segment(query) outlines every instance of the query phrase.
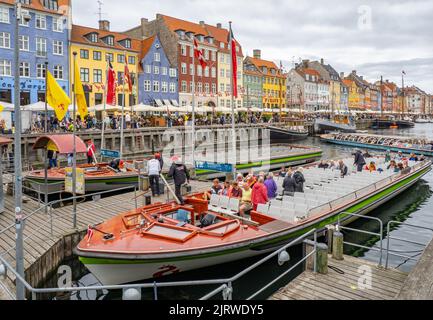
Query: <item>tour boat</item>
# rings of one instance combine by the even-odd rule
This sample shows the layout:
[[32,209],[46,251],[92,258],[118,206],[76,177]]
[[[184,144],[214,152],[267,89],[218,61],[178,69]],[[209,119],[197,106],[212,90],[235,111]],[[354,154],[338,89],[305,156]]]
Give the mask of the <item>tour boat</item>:
[[323,132],[338,131],[343,132],[352,133],[356,132],[356,126],[351,124],[347,121],[346,122],[333,120],[323,119],[320,118],[316,119],[314,124],[315,130],[316,132],[320,132],[325,133]]
[[284,142],[284,143],[289,142],[297,141],[306,139],[308,136],[308,130],[304,128],[306,127],[301,126],[291,127],[281,127],[267,126],[270,131],[270,135],[271,143]]
[[417,155],[433,156],[433,142],[425,139],[397,136],[388,136],[364,134],[348,134],[333,133],[329,134],[321,135],[321,140],[329,143],[347,146],[380,150],[389,150],[395,152],[400,152],[408,154],[413,153]]
[[[99,163],[95,165],[77,165],[77,168],[84,169],[85,187],[85,192],[88,193],[106,191],[118,189],[124,187],[138,185],[138,171],[133,168],[133,162],[129,161],[125,161],[125,172],[118,172],[110,167],[108,163]],[[58,193],[63,191],[66,173],[65,168],[52,168],[47,171],[48,193]],[[41,193],[45,193],[45,175],[44,170],[35,170],[29,172],[25,177],[25,181],[29,183],[32,190]]]
[[[251,211],[250,218],[241,218],[236,215],[239,207],[239,199],[214,195],[209,203],[203,199],[202,194],[193,194],[187,197],[185,205],[180,205],[174,202],[166,203],[157,203],[121,214],[103,223],[89,228],[87,234],[74,250],[80,260],[103,285],[110,285],[128,283],[157,278],[164,276],[252,257],[275,250],[284,244],[313,229],[323,232],[327,225],[335,223],[339,220],[346,224],[355,218],[343,213],[365,214],[396,196],[414,184],[431,170],[431,161],[411,162],[402,172],[396,173],[386,169],[384,158],[373,158],[377,166],[385,168],[383,172],[364,171],[360,173],[351,172],[348,176],[341,178],[339,170],[319,169],[314,165],[305,168],[304,173],[306,179],[305,193],[299,193],[259,206],[256,211]],[[204,215],[209,223],[202,225],[198,223]],[[344,159],[346,163],[352,168],[353,159]],[[282,179],[276,182],[281,189]]]
[[427,119],[421,118],[419,118],[415,120],[415,123],[419,124],[430,123],[431,121]]

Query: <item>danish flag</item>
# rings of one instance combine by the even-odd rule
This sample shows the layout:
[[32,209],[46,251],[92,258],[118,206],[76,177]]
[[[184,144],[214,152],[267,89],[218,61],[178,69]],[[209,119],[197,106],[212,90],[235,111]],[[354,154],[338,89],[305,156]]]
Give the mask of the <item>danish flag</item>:
[[198,59],[200,64],[202,68],[204,68],[208,65],[207,64],[204,58],[203,53],[198,47],[198,44],[195,38],[193,39],[194,45],[194,52],[195,58],[197,58]]

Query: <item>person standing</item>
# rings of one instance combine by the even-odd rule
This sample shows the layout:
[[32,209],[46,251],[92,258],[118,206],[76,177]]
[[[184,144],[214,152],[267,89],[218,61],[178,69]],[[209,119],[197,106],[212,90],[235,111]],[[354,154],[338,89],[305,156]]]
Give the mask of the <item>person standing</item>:
[[94,161],[95,154],[96,152],[96,148],[92,140],[90,138],[87,142],[87,162],[88,164],[92,164]]
[[293,177],[296,183],[295,190],[295,192],[299,192],[302,193],[304,192],[304,188],[305,178],[302,171],[303,170],[302,168],[298,168],[293,175]]
[[286,195],[291,195],[293,196],[296,190],[296,182],[294,178],[293,177],[292,171],[289,169],[285,178],[282,185],[283,189],[283,194]]
[[160,153],[158,152],[155,154],[155,158],[159,161],[160,165],[160,171],[162,171],[164,163],[163,159]]
[[363,155],[362,154],[361,150],[357,150],[355,154],[354,164],[357,168],[358,173],[359,172],[362,172],[364,165],[366,165],[366,163]]
[[147,169],[149,178],[149,182],[151,187],[153,197],[158,196],[160,195],[159,182],[159,176],[161,171],[159,159],[158,161],[157,156],[156,153],[154,159],[149,160],[147,164]]
[[343,178],[348,175],[348,168],[342,160],[339,160],[339,169],[341,174],[341,178]]
[[265,179],[264,185],[266,186],[267,190],[267,194],[269,199],[273,199],[276,197],[277,193],[277,185],[273,177],[273,173],[269,173],[266,180]]
[[185,182],[189,183],[190,177],[189,172],[187,168],[182,162],[177,156],[171,167],[168,173],[168,177],[172,178],[174,179],[175,189],[175,194],[181,204],[185,204],[181,193],[181,186],[186,183]]
[[259,204],[266,204],[268,201],[268,195],[266,187],[264,184],[264,178],[260,177],[257,182],[256,184],[255,182],[252,192],[252,198],[253,210],[257,210],[258,203]]

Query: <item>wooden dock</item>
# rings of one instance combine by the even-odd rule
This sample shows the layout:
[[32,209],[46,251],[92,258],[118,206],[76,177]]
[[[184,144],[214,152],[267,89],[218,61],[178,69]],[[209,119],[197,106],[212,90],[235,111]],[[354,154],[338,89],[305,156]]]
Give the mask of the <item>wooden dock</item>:
[[270,300],[386,300],[395,299],[399,293],[407,277],[407,274],[394,269],[386,269],[380,268],[374,263],[358,258],[348,256],[344,256],[344,260],[340,261],[334,260],[329,255],[328,274],[316,274],[312,271],[307,270],[300,275],[286,286],[279,290],[270,297]]
[[[72,205],[52,209],[53,223],[52,234],[50,216],[42,209],[31,217],[26,220],[24,230],[24,259],[26,280],[34,287],[40,286],[49,275],[55,273],[60,263],[66,258],[72,256],[72,251],[75,246],[86,233],[88,225],[95,225],[123,212],[135,209],[135,192],[123,193],[93,201],[82,202],[77,205],[77,229],[73,229],[72,218]],[[13,197],[5,194],[5,211],[0,214],[0,255],[13,266],[15,266],[15,227],[13,226],[15,218]],[[14,299],[15,287],[13,274],[9,271],[6,279],[0,278],[0,299]],[[22,210],[24,214],[28,215],[41,207],[37,201],[27,198],[25,199]],[[192,191],[199,191],[209,187],[209,182],[191,181]],[[153,198],[152,202],[165,202],[168,195],[164,194],[157,198]],[[144,205],[144,196],[137,199],[139,207]],[[137,195],[144,194],[137,190]]]

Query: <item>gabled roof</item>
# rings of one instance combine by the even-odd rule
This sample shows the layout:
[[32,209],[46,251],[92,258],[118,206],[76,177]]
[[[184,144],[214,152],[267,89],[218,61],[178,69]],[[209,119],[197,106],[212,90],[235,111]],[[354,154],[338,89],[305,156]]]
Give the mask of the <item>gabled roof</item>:
[[141,47],[139,59],[141,60],[146,56],[152,45],[157,37],[158,36],[154,35],[141,41]]
[[[230,53],[230,50],[228,46],[229,30],[228,30],[224,28],[220,28],[211,25],[205,24],[205,26],[208,32],[216,41],[221,42],[225,44],[225,48],[223,50],[221,47],[217,47],[220,52]],[[237,52],[237,56],[243,57],[242,48],[238,41],[235,39],[236,44],[239,48],[239,52]]]
[[210,35],[209,34],[206,28],[202,25],[184,20],[161,14],[160,16],[161,16],[169,30],[173,32],[177,31],[178,30],[183,30],[186,32],[192,32],[195,34],[200,34],[206,36]]
[[[99,29],[76,25],[72,25],[71,38],[71,42],[74,43],[83,44],[97,47],[101,47],[131,52],[132,51],[138,53],[141,49],[141,40],[134,38],[132,38],[128,35],[122,33],[110,31],[101,30]],[[98,33],[98,42],[94,43],[87,39],[85,35],[88,35],[92,33]],[[112,46],[108,45],[100,39],[107,37],[108,36],[114,36],[114,45]],[[126,48],[118,42],[127,39],[131,39],[131,49]]]
[[338,78],[341,82],[341,79],[339,73],[329,64],[325,65],[323,65],[323,66],[329,74],[333,76]]
[[[40,0],[32,0],[30,4],[24,4],[23,2],[22,7],[24,8],[31,9],[44,12],[61,15],[62,13],[58,12],[60,11],[48,9],[43,6],[43,2]],[[71,0],[58,0],[58,7],[70,7],[70,4]],[[15,0],[0,0],[0,3],[9,4],[9,5],[13,5],[15,4]]]
[[[261,73],[263,75],[270,76],[279,77],[283,78],[284,76],[282,75],[280,70],[274,62],[266,60],[256,58],[252,57],[247,57],[246,59],[252,63]],[[276,70],[276,74],[274,75],[270,72],[271,68]],[[262,67],[266,67],[267,69],[267,73],[263,72]]]

